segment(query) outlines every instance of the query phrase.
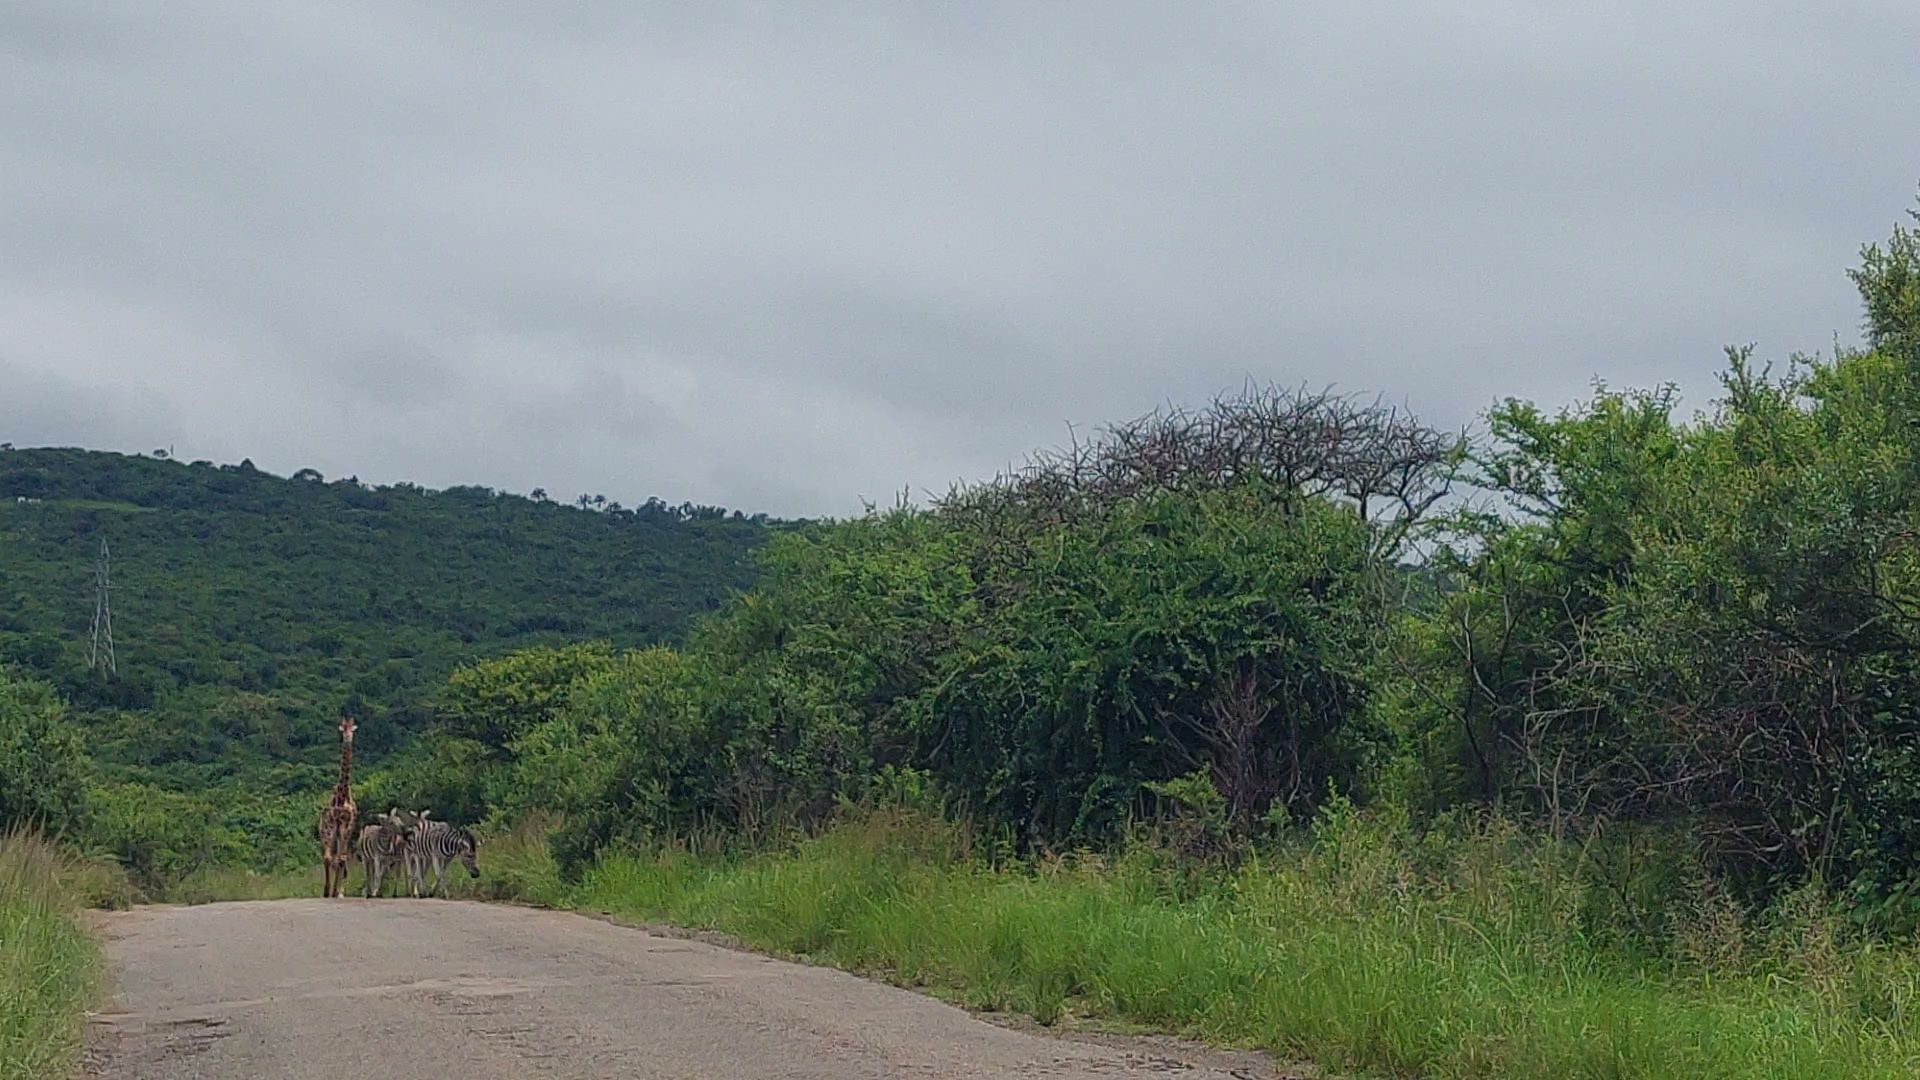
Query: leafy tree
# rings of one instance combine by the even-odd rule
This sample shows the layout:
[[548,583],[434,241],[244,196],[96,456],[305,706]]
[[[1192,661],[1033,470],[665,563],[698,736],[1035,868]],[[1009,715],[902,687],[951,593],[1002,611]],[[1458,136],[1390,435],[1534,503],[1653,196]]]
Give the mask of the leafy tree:
[[613,666],[613,653],[607,645],[597,642],[554,647],[536,647],[463,667],[454,672],[438,701],[445,734],[470,739],[492,750],[506,750],[536,727],[552,719],[566,702],[576,684],[590,674]]
[[700,753],[710,748],[703,734],[685,658],[671,649],[656,647],[623,655],[616,663],[584,674],[557,714],[531,729],[515,744],[515,768],[499,808],[510,821],[536,812],[556,815],[565,823],[556,839],[556,852],[565,867],[577,867],[605,844],[619,840],[640,842],[693,818],[699,799],[690,784],[709,773]]

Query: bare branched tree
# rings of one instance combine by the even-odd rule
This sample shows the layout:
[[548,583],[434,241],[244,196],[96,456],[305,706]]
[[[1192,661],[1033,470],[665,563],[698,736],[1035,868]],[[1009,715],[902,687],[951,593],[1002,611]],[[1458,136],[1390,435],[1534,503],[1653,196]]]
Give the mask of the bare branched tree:
[[1105,428],[1091,440],[1075,437],[1064,447],[1036,453],[1025,466],[982,485],[957,489],[939,503],[946,513],[983,527],[988,532],[1054,524],[1099,514],[1122,502],[1169,492],[1216,489],[1259,481],[1282,508],[1309,497],[1341,501],[1375,526],[1377,548],[1382,555],[1398,551],[1412,528],[1447,493],[1464,439],[1426,426],[1401,408],[1324,391],[1249,386],[1238,394],[1220,397],[1201,410],[1169,408]]

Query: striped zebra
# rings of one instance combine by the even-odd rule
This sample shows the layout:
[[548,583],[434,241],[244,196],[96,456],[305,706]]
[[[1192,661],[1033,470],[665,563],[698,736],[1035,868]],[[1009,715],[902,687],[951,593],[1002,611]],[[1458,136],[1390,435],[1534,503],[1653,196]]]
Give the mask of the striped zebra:
[[356,853],[362,865],[366,883],[366,896],[370,898],[379,895],[387,870],[401,868],[406,861],[408,844],[412,829],[395,807],[372,823],[363,826],[357,838]]
[[469,831],[446,822],[428,820],[428,811],[423,810],[418,814],[416,826],[406,842],[406,857],[410,883],[415,897],[420,897],[429,864],[434,874],[434,885],[427,895],[441,892],[444,885],[444,871],[448,864],[456,860],[466,867],[471,877],[478,877],[477,856],[477,841]]

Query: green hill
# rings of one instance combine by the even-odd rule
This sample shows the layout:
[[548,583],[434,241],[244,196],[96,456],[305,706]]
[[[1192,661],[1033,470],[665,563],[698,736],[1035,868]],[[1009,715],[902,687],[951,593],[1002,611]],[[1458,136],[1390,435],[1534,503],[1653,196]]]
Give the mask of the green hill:
[[[542,642],[602,638],[624,646],[674,640],[694,617],[752,580],[750,553],[776,524],[711,507],[595,503],[573,506],[470,486],[440,490],[325,479],[308,469],[284,479],[253,468],[68,449],[0,450],[0,662],[56,684],[86,725],[94,758],[113,775],[185,791],[272,769],[285,790],[332,772],[335,716],[345,708],[362,718],[361,757],[375,763],[423,726],[430,696],[457,663]],[[116,676],[88,667],[96,559],[104,539],[110,545]]]

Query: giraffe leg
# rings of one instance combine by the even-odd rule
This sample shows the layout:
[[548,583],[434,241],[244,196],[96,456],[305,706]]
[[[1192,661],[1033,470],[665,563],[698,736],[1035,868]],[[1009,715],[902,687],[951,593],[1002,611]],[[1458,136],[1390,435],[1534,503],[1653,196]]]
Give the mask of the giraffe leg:
[[345,857],[342,852],[342,846],[339,836],[330,839],[327,852],[327,871],[325,884],[326,896],[330,898],[339,898],[343,892],[346,875]]

